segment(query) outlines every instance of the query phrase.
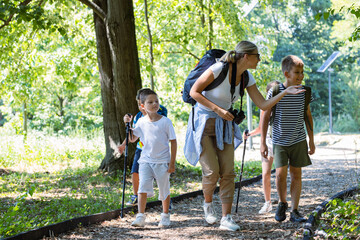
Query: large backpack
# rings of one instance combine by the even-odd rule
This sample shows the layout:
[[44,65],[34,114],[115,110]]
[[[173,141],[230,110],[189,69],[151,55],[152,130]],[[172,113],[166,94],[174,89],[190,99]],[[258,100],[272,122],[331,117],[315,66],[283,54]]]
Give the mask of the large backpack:
[[[190,73],[185,81],[184,86],[182,93],[182,97],[184,102],[192,104],[192,125],[193,131],[195,131],[194,122],[194,106],[196,102],[190,95],[191,88],[196,81],[201,75],[204,72],[211,66],[217,62],[226,52],[220,49],[212,49],[208,50],[195,67]],[[214,79],[214,81],[203,90],[208,91],[217,87],[223,82],[227,75],[229,69],[229,65],[227,62],[223,62],[223,67],[218,77]],[[244,89],[248,84],[249,78],[249,74],[247,70],[242,74],[239,91],[240,91],[241,103],[241,109],[242,107],[242,98],[244,94]],[[233,96],[235,89],[235,77],[231,82],[231,95]],[[233,68],[233,76],[236,76],[236,64],[234,64],[235,68]]]
[[[311,131],[313,131],[312,127],[309,120],[307,116],[307,111],[309,104],[311,100],[311,87],[305,86],[306,85],[302,86],[305,88],[305,96],[304,115],[304,121],[306,121]],[[272,97],[275,97],[280,91],[280,84],[278,84],[272,87]],[[275,106],[273,106],[270,118],[270,126],[272,126],[275,118],[276,108],[276,103]]]
[[[220,49],[212,49],[208,50],[188,76],[185,81],[184,86],[182,93],[182,97],[184,102],[192,104],[194,106],[196,102],[190,95],[191,88],[196,81],[201,75],[204,72],[211,66],[217,62],[219,58],[221,58],[226,52]],[[221,71],[218,77],[210,84],[203,90],[207,91],[212,90],[221,84],[224,80],[227,75],[229,67],[229,63],[224,63]],[[246,70],[243,75],[244,83],[240,85],[240,96],[242,97],[244,94],[244,86],[247,86],[249,79],[248,73]]]

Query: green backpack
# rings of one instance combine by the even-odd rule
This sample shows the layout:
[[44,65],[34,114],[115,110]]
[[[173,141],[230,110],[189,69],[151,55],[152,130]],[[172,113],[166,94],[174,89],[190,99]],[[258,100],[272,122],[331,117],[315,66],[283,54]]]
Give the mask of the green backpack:
[[[311,131],[313,131],[312,127],[306,113],[310,102],[311,100],[311,87],[305,86],[303,87],[306,89],[305,96],[304,116],[304,120],[308,123],[308,127],[309,126]],[[275,117],[276,110],[276,106],[275,104],[272,108],[271,112],[270,121],[270,126],[272,127]],[[272,87],[272,97],[276,96],[279,92],[280,84],[278,84]],[[273,131],[270,131],[271,135],[272,134],[271,132]]]

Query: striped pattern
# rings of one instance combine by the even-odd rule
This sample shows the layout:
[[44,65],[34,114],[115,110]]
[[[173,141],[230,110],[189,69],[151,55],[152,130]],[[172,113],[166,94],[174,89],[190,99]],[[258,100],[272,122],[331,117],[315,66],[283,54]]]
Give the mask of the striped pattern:
[[[305,92],[299,94],[293,95],[286,95],[277,103],[276,108],[276,112],[272,129],[272,135],[273,143],[282,146],[290,146],[296,143],[306,140],[306,134],[304,126],[304,116]],[[285,90],[284,84],[280,84],[279,93]],[[266,98],[269,99],[272,97],[272,89],[270,89]]]

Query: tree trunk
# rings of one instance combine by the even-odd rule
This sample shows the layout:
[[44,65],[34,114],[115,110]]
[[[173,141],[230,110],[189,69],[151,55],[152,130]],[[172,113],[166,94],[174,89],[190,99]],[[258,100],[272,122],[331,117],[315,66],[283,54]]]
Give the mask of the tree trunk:
[[[125,139],[125,126],[123,122],[123,116],[127,113],[135,114],[138,110],[135,98],[137,90],[141,87],[141,82],[136,42],[134,18],[132,1],[124,0],[96,0],[95,2],[106,14],[106,23],[94,13],[95,30],[97,42],[98,58],[101,86],[101,90],[103,110],[103,123],[105,140],[106,152],[105,156],[99,168],[112,173],[119,169],[123,169],[123,158],[117,155],[117,151],[114,151],[114,146],[119,144]],[[129,154],[128,167],[131,162],[133,154]],[[133,153],[134,145],[131,143],[129,152]]]

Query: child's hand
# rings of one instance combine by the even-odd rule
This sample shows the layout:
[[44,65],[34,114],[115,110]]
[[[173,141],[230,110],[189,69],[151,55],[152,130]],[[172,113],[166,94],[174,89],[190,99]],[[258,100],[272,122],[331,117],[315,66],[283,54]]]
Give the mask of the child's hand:
[[168,173],[174,173],[175,171],[175,164],[170,163],[169,162]]
[[124,119],[123,117],[124,123],[130,123],[132,119],[132,115],[130,114],[125,114]]
[[260,147],[261,156],[264,158],[267,158],[268,154],[268,148],[266,144],[261,144]]
[[285,89],[285,92],[288,94],[294,94],[292,95],[298,94],[302,92],[304,92],[307,90],[303,89],[298,89],[302,87],[302,85],[297,85],[295,86],[291,86]]
[[247,137],[251,137],[250,136],[249,132],[244,131],[243,136],[244,141],[245,140],[249,138]]
[[125,144],[122,144],[118,146],[118,150],[121,155],[124,151],[125,149]]
[[309,146],[310,150],[308,152],[309,155],[311,155],[315,153],[315,145],[313,141],[311,139],[309,142]]

